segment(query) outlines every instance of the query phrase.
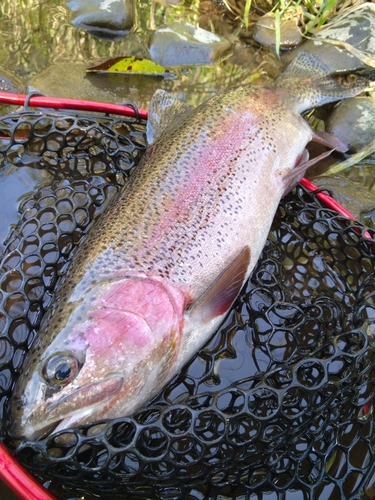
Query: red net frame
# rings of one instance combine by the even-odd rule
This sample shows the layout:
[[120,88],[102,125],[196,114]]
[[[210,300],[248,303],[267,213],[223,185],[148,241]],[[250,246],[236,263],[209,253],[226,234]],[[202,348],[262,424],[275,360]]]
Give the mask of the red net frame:
[[[27,96],[22,94],[0,93],[0,103],[21,106],[44,108],[52,108],[60,110],[71,110],[102,113],[133,117],[137,115],[132,107],[126,105],[80,100],[64,99],[34,95]],[[56,497],[50,493],[30,474],[22,467],[2,443],[0,441],[0,477],[15,493],[25,500],[56,500]],[[321,191],[315,194],[317,197],[325,206],[350,219],[355,220],[355,216],[347,210],[327,193]],[[311,192],[318,191],[319,188],[305,178],[301,180],[301,184]],[[138,109],[138,116],[143,119],[147,119],[148,115],[148,110]]]

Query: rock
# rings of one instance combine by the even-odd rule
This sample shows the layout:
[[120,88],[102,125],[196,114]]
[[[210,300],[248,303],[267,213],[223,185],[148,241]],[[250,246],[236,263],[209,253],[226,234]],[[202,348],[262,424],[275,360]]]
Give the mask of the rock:
[[[25,93],[26,89],[26,85],[20,78],[17,74],[3,66],[0,65],[0,92],[17,93]],[[0,104],[0,114],[6,114],[9,112],[14,110],[14,107],[12,105]]]
[[[254,28],[254,39],[260,44],[269,48],[274,49],[276,45],[275,28],[275,15],[268,13],[260,18],[257,22]],[[280,48],[287,49],[298,46],[302,40],[302,35],[297,25],[297,22],[293,19],[289,19],[285,21],[281,21],[280,26]]]
[[0,65],[0,92],[21,93],[25,91],[25,85],[22,81],[17,75],[17,74]]
[[231,42],[226,38],[194,26],[188,23],[174,22],[167,27],[161,28],[155,31],[151,36],[149,42],[149,54],[153,61],[163,66],[194,65],[210,64],[215,61],[230,48]]
[[271,11],[274,6],[275,2],[272,1],[274,0],[254,0],[253,5],[257,11],[261,11],[266,12]]
[[66,4],[73,12],[73,16],[71,20],[72,25],[83,30],[96,37],[113,40],[120,39],[135,28],[136,22],[136,15],[135,0],[73,0]]
[[357,152],[366,146],[375,139],[375,104],[374,100],[368,97],[357,97],[348,99],[341,102],[335,106],[331,114],[326,121],[326,131],[346,142],[350,148],[349,151],[353,153]]
[[334,72],[354,71],[367,66],[358,59],[342,47],[336,46],[321,40],[326,38],[347,43],[362,51],[375,55],[375,45],[374,41],[375,33],[375,5],[372,3],[365,3],[350,9],[345,9],[344,13],[334,18],[325,28],[314,35],[314,39],[309,40],[288,56],[294,57],[302,50],[316,55]]

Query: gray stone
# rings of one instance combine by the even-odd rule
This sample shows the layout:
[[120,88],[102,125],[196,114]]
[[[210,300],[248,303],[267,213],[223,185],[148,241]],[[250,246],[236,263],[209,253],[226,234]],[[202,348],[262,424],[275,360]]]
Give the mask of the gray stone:
[[[15,93],[19,93],[23,94],[26,90],[26,84],[21,80],[17,74],[5,67],[0,65],[0,92]],[[14,111],[14,106],[10,105],[2,104],[0,106],[0,114],[6,114],[11,111]]]
[[175,22],[166,27],[160,28],[151,35],[149,42],[149,53],[153,61],[163,66],[194,65],[210,64],[215,61],[230,48],[231,42],[226,38],[186,23],[179,22]]
[[15,93],[24,92],[25,88],[25,85],[16,73],[0,65],[0,92],[6,92]]
[[128,33],[134,29],[136,25],[136,15],[135,0],[73,0],[66,4],[72,10],[73,14],[71,21],[72,25],[83,30],[96,37],[113,40],[122,38]]
[[[259,43],[264,46],[274,49],[276,45],[275,26],[275,16],[267,13],[258,20],[254,28],[254,39]],[[289,19],[280,23],[280,49],[289,49],[298,46],[302,40],[302,35],[295,20]]]
[[375,54],[375,4],[371,3],[366,3],[350,9],[345,9],[344,13],[334,18],[325,28],[314,35],[314,40],[309,40],[289,56],[294,58],[300,50],[311,53],[320,57],[323,62],[334,72],[347,72],[357,70],[366,66],[356,57],[342,47],[336,46],[329,43],[325,43],[322,39],[329,39],[344,42],[353,46],[357,49],[371,54]]
[[331,114],[328,118],[326,124],[326,131],[346,142],[350,148],[350,152],[355,153],[368,145],[371,141],[375,140],[375,104],[374,100],[368,97],[357,97],[343,101],[336,105]]

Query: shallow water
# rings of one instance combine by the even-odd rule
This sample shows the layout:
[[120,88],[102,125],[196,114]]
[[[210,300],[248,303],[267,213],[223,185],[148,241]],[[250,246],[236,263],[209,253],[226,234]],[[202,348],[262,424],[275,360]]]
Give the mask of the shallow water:
[[[137,2],[139,25],[138,29],[120,41],[112,42],[95,38],[69,24],[71,13],[63,0],[25,0],[21,3],[4,0],[0,6],[0,65],[16,73],[26,86],[39,87],[48,94],[62,97],[89,98],[99,100],[100,96],[109,102],[117,102],[126,99],[135,101],[139,107],[146,107],[154,91],[161,87],[178,93],[181,98],[186,99],[192,104],[197,104],[218,90],[240,82],[250,81],[260,75],[259,66],[263,59],[254,48],[241,46],[241,57],[236,49],[236,64],[232,63],[230,58],[218,64],[196,67],[172,68],[177,75],[176,80],[168,81],[161,78],[117,75],[85,75],[84,70],[114,57],[134,55],[148,58],[147,41],[150,34],[150,2]],[[157,28],[172,19],[197,20],[197,14],[174,9],[166,9],[157,3],[153,22]],[[277,65],[277,59],[272,57]]]

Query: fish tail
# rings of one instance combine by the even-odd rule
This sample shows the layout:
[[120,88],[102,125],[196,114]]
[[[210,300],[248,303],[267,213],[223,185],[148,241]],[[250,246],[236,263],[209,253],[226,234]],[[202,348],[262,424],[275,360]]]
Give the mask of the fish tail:
[[334,75],[332,70],[323,63],[317,56],[303,52],[301,52],[287,67],[280,75],[275,82],[278,87],[287,90],[290,97],[294,98],[296,105],[296,110],[298,113],[332,102],[355,96],[365,91],[370,86],[370,82],[367,78],[357,75]]

